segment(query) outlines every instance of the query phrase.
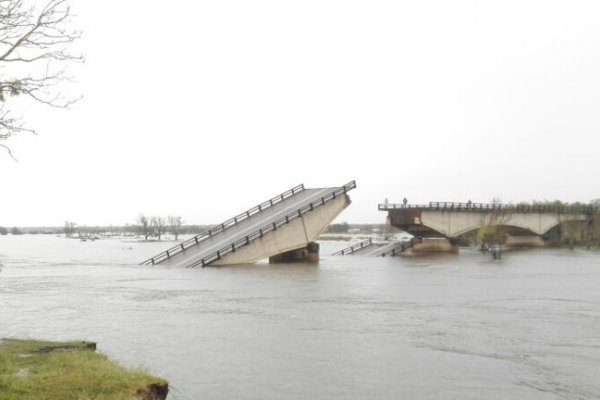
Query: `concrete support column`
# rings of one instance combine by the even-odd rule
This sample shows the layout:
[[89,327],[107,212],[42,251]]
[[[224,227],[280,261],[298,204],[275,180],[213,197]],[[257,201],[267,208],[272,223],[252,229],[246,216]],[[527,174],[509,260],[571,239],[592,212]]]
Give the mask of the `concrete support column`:
[[541,236],[536,235],[520,236],[506,235],[505,245],[513,247],[544,247],[546,244]]
[[269,257],[269,263],[281,263],[300,262],[317,263],[319,260],[319,244],[315,242],[309,242],[307,246],[299,249],[292,250]]
[[451,240],[443,238],[423,238],[421,242],[414,245],[412,249],[412,253],[430,253],[447,252],[458,253],[458,246],[452,243]]

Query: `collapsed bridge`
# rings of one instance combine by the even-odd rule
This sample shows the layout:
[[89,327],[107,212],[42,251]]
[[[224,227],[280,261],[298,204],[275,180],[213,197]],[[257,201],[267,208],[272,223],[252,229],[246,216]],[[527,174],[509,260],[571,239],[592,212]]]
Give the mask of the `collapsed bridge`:
[[357,187],[354,180],[340,187],[310,189],[301,184],[266,201],[206,231],[143,261],[140,265],[153,265],[162,264],[178,267],[195,267],[200,266],[253,263],[259,260],[268,258],[272,261],[297,261],[318,258],[318,244],[312,243],[351,202],[347,192]]

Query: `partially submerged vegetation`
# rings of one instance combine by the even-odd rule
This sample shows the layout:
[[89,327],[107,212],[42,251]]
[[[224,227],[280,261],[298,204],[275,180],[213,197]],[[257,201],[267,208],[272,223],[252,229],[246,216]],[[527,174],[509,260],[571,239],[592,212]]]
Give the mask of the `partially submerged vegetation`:
[[128,370],[111,361],[105,356],[95,352],[95,344],[88,342],[52,342],[28,340],[0,339],[0,400],[110,400],[162,400],[166,398],[169,386],[166,381],[137,370]]

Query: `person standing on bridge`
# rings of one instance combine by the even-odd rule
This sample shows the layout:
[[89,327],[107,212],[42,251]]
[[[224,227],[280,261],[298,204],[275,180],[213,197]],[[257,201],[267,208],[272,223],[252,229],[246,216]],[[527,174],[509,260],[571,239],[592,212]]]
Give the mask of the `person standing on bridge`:
[[407,199],[405,196],[403,199],[403,207],[406,207],[407,205]]

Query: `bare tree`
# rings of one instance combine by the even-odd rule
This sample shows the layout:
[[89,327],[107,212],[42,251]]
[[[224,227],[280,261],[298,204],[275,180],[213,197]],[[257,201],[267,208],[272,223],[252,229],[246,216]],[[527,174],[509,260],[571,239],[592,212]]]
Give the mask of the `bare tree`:
[[167,217],[168,223],[168,225],[172,234],[175,236],[175,240],[178,240],[179,233],[181,229],[182,223],[182,217],[180,216],[169,216]]
[[72,222],[73,221],[65,221],[64,228],[63,226],[63,231],[66,237],[70,237],[75,233],[75,229],[76,223]]
[[141,214],[139,214],[137,218],[137,222],[138,228],[139,233],[144,236],[144,238],[146,241],[151,234],[152,232],[152,229],[150,221],[145,215]]
[[9,148],[1,142],[20,132],[35,132],[23,124],[19,115],[14,115],[9,107],[8,98],[18,96],[25,96],[34,101],[54,107],[65,108],[79,99],[64,95],[60,92],[59,83],[71,80],[66,71],[66,65],[71,62],[83,60],[82,56],[70,53],[68,49],[70,45],[81,37],[81,32],[70,28],[72,16],[67,0],[47,0],[43,1],[25,0],[0,0],[0,146],[10,152]]
[[476,238],[477,241],[481,246],[482,251],[491,251],[493,258],[498,259],[502,257],[502,245],[504,242],[507,233],[506,224],[512,216],[512,211],[510,207],[503,206],[498,198],[494,198],[492,202],[495,209],[487,214],[485,224],[478,230]]
[[152,218],[152,226],[154,234],[158,239],[160,242],[161,238],[161,237],[164,232],[165,222],[163,217],[159,216],[155,216],[153,217]]
[[591,216],[590,233],[590,237],[591,235],[590,241],[595,242],[596,245],[600,247],[600,199],[596,199],[591,202],[593,209],[593,215]]

